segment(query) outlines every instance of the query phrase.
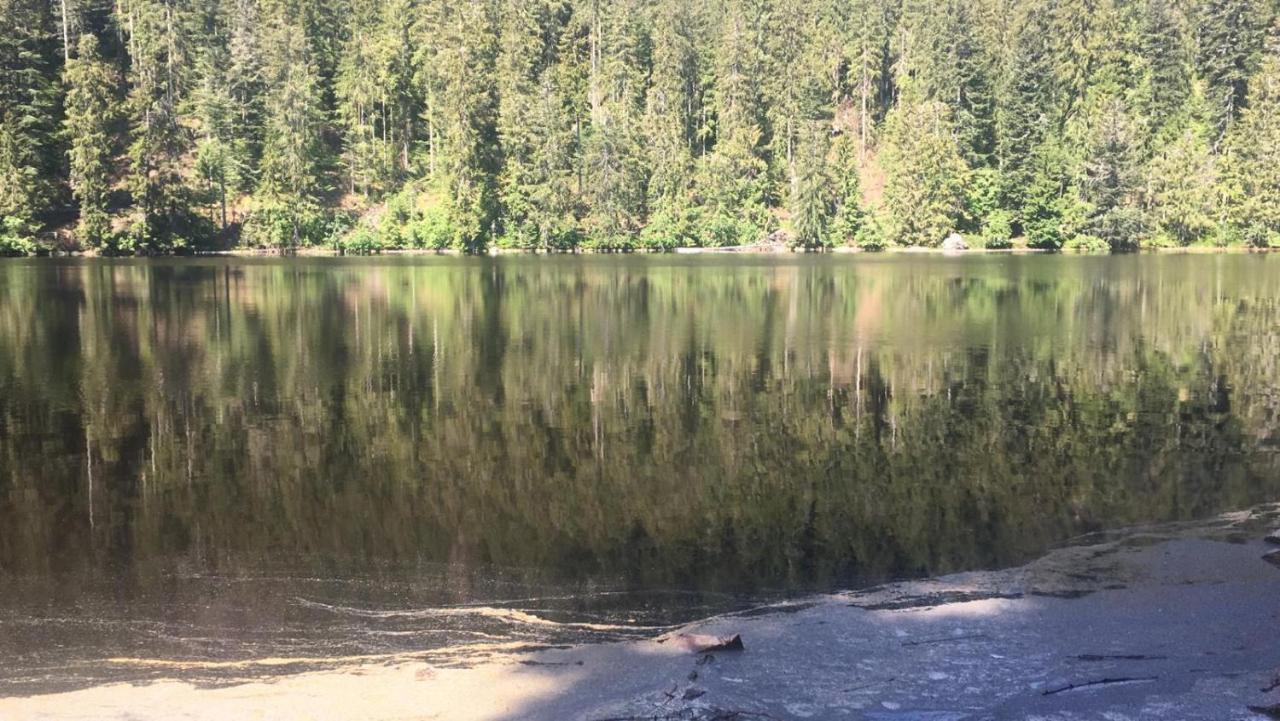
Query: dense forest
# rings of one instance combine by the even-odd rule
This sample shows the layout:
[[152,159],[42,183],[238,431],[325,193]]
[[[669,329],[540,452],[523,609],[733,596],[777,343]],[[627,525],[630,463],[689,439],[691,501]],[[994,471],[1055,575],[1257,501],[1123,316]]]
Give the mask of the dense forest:
[[956,231],[978,246],[1101,249],[1199,245],[1280,246],[1280,2],[1273,0],[210,0],[0,0],[0,254],[77,248],[124,255],[220,248],[326,246],[356,252],[388,248],[663,249],[678,246],[733,246],[768,240],[799,246],[934,246]]

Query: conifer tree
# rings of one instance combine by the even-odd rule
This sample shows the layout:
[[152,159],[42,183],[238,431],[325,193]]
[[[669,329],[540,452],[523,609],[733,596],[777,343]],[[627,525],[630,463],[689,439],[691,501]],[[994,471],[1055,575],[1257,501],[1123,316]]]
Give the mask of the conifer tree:
[[1221,138],[1243,109],[1248,90],[1248,80],[1264,35],[1253,0],[1202,0],[1195,20],[1198,28],[1198,62],[1201,76],[1207,84],[1207,94],[1212,110],[1217,137]]
[[106,244],[110,237],[110,220],[107,204],[110,187],[111,161],[113,146],[110,129],[114,104],[115,78],[112,69],[101,59],[97,37],[86,33],[78,42],[76,56],[67,63],[65,74],[67,93],[65,104],[65,130],[69,140],[70,187],[79,205],[80,216],[77,228],[77,237],[81,243],[97,248]]
[[131,55],[129,105],[132,142],[129,149],[130,165],[129,182],[135,213],[126,246],[140,252],[154,252],[186,244],[192,234],[189,195],[184,176],[184,158],[190,147],[190,133],[179,123],[179,109],[186,86],[185,72],[189,61],[182,8],[176,0],[137,0],[125,6],[123,26],[129,29],[128,45]]
[[447,191],[458,248],[470,251],[483,249],[492,237],[499,219],[497,176],[501,161],[497,127],[497,101],[494,78],[497,55],[496,21],[491,4],[480,0],[461,0],[443,9],[439,24],[432,29],[436,37],[427,93],[433,96],[434,116],[440,138],[441,173]]
[[1280,247],[1280,22],[1272,32],[1260,69],[1250,83],[1248,104],[1230,137],[1226,159],[1230,214],[1230,222],[1236,227],[1246,243],[1258,247]]
[[762,44],[761,9],[751,0],[734,0],[721,20],[722,31],[713,56],[714,85],[711,91],[711,105],[714,115],[714,143],[699,164],[698,191],[704,204],[705,222],[704,243],[719,245],[753,242],[769,229],[768,207],[770,200],[769,165],[765,132],[765,105],[761,96],[764,49]]
[[1140,109],[1148,120],[1146,124],[1147,132],[1152,135],[1179,115],[1190,95],[1191,81],[1187,43],[1179,26],[1175,9],[1169,0],[1146,0],[1143,8],[1139,49],[1144,70],[1142,80]]
[[662,0],[655,9],[651,80],[647,92],[644,134],[648,142],[648,160],[651,172],[648,188],[649,203],[655,212],[666,212],[673,216],[682,216],[687,210],[695,155],[700,153],[700,124],[704,110],[701,59],[698,48],[700,21],[697,4],[691,0]]
[[53,64],[49,56],[47,5],[31,0],[0,0],[0,219],[13,218],[13,225],[32,223],[37,215],[47,210],[53,173],[58,164],[52,161],[55,95],[52,72]]
[[1146,229],[1139,199],[1140,181],[1139,149],[1134,125],[1122,98],[1112,97],[1103,101],[1090,121],[1090,131],[1084,151],[1084,159],[1077,182],[1077,191],[1084,208],[1083,232],[1106,243],[1112,250],[1131,250],[1136,248]]
[[955,141],[947,106],[939,101],[921,100],[909,92],[886,119],[883,160],[887,175],[884,196],[884,205],[889,214],[887,232],[891,241],[901,245],[938,246],[955,227],[962,209],[966,167]]
[[833,212],[832,185],[826,161],[826,127],[821,123],[810,122],[802,139],[798,160],[797,179],[791,200],[791,208],[794,232],[793,242],[798,246],[809,248],[831,244],[829,229]]
[[828,244],[852,244],[862,229],[865,221],[860,180],[860,149],[861,139],[846,133],[836,137],[831,152],[830,171],[834,197]]
[[1046,10],[1033,7],[1017,24],[1006,73],[999,93],[995,118],[997,143],[996,148],[997,167],[1001,171],[1003,206],[1016,211],[1022,208],[1035,173],[1034,152],[1044,141],[1056,124],[1055,117],[1053,77],[1050,50],[1047,44],[1048,26]]

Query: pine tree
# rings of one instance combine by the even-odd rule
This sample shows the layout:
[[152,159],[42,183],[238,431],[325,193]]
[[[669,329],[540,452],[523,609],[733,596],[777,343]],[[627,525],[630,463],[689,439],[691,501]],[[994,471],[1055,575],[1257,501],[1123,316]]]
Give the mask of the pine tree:
[[50,182],[58,165],[54,158],[54,108],[56,100],[52,79],[53,63],[50,58],[48,5],[30,0],[0,0],[0,219],[14,218],[13,225],[29,223],[49,208]]
[[887,5],[877,0],[848,0],[847,4],[839,1],[834,7],[841,18],[852,18],[852,22],[846,20],[840,24],[846,31],[846,56],[848,60],[847,70],[857,109],[858,163],[865,163],[875,120],[881,116],[880,88],[887,75],[884,68],[888,61],[888,39],[890,35]]
[[1217,137],[1221,138],[1243,109],[1248,90],[1248,81],[1263,38],[1263,30],[1252,0],[1204,0],[1198,5],[1199,11],[1195,19],[1199,31],[1198,44],[1198,62],[1201,77],[1206,81]]
[[1054,90],[1050,50],[1047,44],[1048,30],[1047,15],[1043,9],[1033,8],[1018,23],[1013,47],[1008,60],[1008,69],[998,96],[996,115],[996,157],[1002,180],[1002,206],[1017,211],[1025,205],[1027,192],[1035,175],[1034,152],[1044,141],[1055,126]]
[[1103,101],[1090,120],[1090,131],[1080,175],[1077,180],[1077,192],[1086,209],[1083,232],[1106,243],[1114,251],[1137,249],[1146,229],[1139,198],[1140,180],[1139,150],[1134,124],[1122,99],[1116,96]]
[[1202,85],[1197,81],[1189,90],[1187,100],[1174,116],[1164,119],[1162,131],[1155,136],[1154,149],[1145,169],[1144,207],[1153,227],[1155,245],[1187,245],[1208,239],[1219,226],[1217,191],[1220,179],[1220,163],[1212,151],[1213,128]]
[[1274,29],[1259,71],[1250,82],[1248,104],[1229,139],[1226,163],[1227,185],[1231,211],[1230,220],[1248,244],[1259,247],[1280,247],[1280,22]]
[[1186,49],[1187,43],[1179,26],[1175,9],[1168,0],[1147,0],[1143,8],[1140,44],[1141,59],[1144,67],[1140,109],[1148,120],[1146,124],[1149,135],[1153,135],[1178,115],[1190,96],[1191,86],[1190,69]]
[[264,144],[259,191],[266,197],[290,203],[314,199],[321,189],[321,172],[324,149],[321,136],[323,117],[320,82],[317,65],[303,27],[294,23],[282,9],[266,20],[265,45],[271,49],[264,64],[266,93],[264,99]]
[[862,203],[860,168],[861,139],[848,134],[842,134],[836,138],[831,151],[830,169],[832,178],[834,201],[833,215],[830,228],[830,244],[852,244],[862,229],[866,219]]
[[761,95],[764,49],[762,42],[762,9],[750,0],[736,0],[730,3],[722,20],[722,31],[712,59],[715,83],[710,92],[710,106],[713,113],[714,141],[699,161],[697,187],[705,215],[703,244],[732,245],[754,242],[769,229],[770,221],[767,209],[771,199],[766,133],[766,107]]
[[427,84],[422,93],[428,98],[429,126],[440,138],[431,142],[431,147],[439,147],[439,173],[446,189],[458,248],[469,251],[482,250],[493,236],[499,219],[498,176],[501,165],[497,126],[497,99],[495,91],[495,70],[498,51],[494,7],[481,0],[460,0],[451,6],[442,8],[437,24],[419,26],[432,34],[430,69],[419,75],[419,82]]
[[809,248],[832,244],[829,229],[833,213],[832,187],[826,162],[826,127],[821,123],[810,122],[802,139],[798,160],[797,180],[791,199],[791,206],[795,245]]
[[912,0],[904,5],[905,40],[899,65],[899,83],[923,99],[945,103],[951,110],[952,122],[962,153],[973,167],[987,164],[994,150],[995,128],[992,79],[989,71],[992,61],[976,34],[971,9],[972,3],[956,0],[942,3]]
[[939,101],[921,100],[908,93],[887,118],[883,151],[883,162],[887,174],[883,205],[889,213],[887,232],[891,241],[902,245],[937,246],[955,228],[962,209],[966,167],[954,137],[947,106]]
[[665,212],[675,218],[687,213],[692,182],[694,155],[700,152],[700,121],[704,111],[701,63],[698,45],[701,20],[694,0],[662,0],[655,9],[652,72],[647,94],[644,131],[651,174],[648,186],[648,202],[655,212]]
[[347,169],[349,190],[370,197],[388,193],[409,169],[419,103],[413,91],[413,67],[410,34],[411,7],[408,0],[377,2],[363,0],[351,4],[348,36],[338,62],[334,86],[338,101],[338,114],[344,127],[344,163]]
[[175,0],[136,0],[128,4],[122,26],[129,29],[129,46],[131,59],[130,88],[128,101],[132,138],[129,154],[131,163],[129,181],[136,216],[125,246],[141,252],[153,252],[184,245],[193,234],[188,190],[185,184],[183,162],[190,145],[190,135],[179,122],[179,107],[186,89],[187,46],[181,9]]
[[620,246],[643,225],[646,214],[646,172],[641,134],[645,92],[645,69],[649,61],[649,39],[640,21],[640,9],[634,0],[616,0],[609,4],[593,2],[592,72],[590,80],[592,112],[590,130],[583,151],[587,182],[585,196],[589,206],[586,227],[588,240]]
[[65,130],[69,139],[70,187],[79,204],[80,216],[77,231],[78,240],[91,247],[100,248],[110,240],[110,218],[107,207],[113,146],[110,128],[114,106],[115,78],[112,70],[100,57],[96,35],[84,35],[78,42],[76,56],[68,62],[65,72],[67,91],[65,103]]

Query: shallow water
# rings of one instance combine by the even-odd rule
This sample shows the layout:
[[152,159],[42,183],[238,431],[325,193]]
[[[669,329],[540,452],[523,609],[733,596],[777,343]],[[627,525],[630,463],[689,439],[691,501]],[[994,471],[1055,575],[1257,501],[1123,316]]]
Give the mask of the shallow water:
[[[224,661],[275,658],[287,669],[321,656],[379,656],[470,644],[543,644],[616,637],[782,596],[1024,561],[1078,534],[1136,523],[1200,518],[1280,497],[1280,256],[1214,256],[568,257],[0,262],[0,659],[0,693],[165,672],[157,667],[101,659]],[[203,681],[237,676],[237,668],[206,665]]]

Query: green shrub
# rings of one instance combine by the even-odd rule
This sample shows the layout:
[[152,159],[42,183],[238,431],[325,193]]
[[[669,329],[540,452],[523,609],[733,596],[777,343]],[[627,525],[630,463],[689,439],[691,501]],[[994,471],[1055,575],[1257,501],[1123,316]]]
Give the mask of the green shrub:
[[730,247],[748,245],[759,241],[764,233],[760,227],[750,221],[733,217],[723,214],[717,213],[701,223],[697,233],[699,244],[704,247]]
[[446,207],[434,206],[422,212],[410,222],[407,233],[409,245],[414,248],[423,249],[443,250],[449,248],[457,234],[451,222]]
[[677,217],[670,213],[664,211],[655,214],[641,232],[637,242],[638,247],[650,250],[670,250],[674,248],[690,244],[687,219]]
[[1083,253],[1106,253],[1111,251],[1111,245],[1105,240],[1096,236],[1085,234],[1075,235],[1063,245],[1063,249]]
[[340,247],[343,253],[357,255],[369,255],[384,249],[383,240],[379,233],[367,225],[361,224],[351,231],[342,239]]
[[1013,214],[1003,209],[997,209],[991,211],[985,218],[982,225],[981,240],[984,247],[992,249],[1006,249],[1012,247],[1013,225]]
[[38,249],[29,224],[20,218],[12,216],[4,216],[0,221],[0,256],[20,256],[34,254]]
[[1244,228],[1240,237],[1247,246],[1260,249],[1271,248],[1280,248],[1280,233],[1259,223],[1252,223]]
[[885,250],[889,243],[880,220],[875,216],[868,214],[860,225],[854,238],[855,245],[866,252],[880,252]]

